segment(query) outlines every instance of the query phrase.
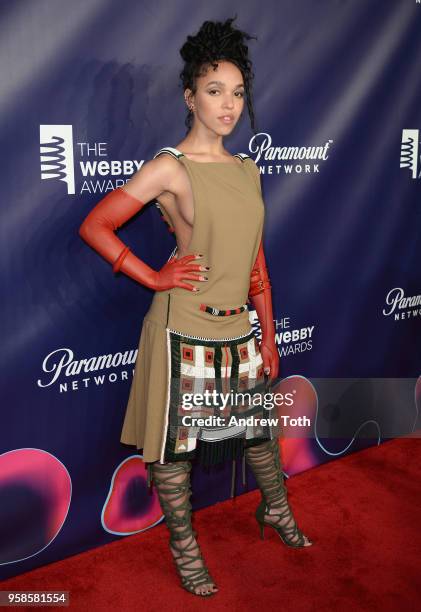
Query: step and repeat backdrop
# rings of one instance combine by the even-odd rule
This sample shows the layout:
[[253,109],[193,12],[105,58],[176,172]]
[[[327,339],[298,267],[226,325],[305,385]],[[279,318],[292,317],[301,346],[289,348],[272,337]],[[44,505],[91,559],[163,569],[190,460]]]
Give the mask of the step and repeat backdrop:
[[[420,69],[421,61],[421,3],[416,0],[363,0],[237,1],[206,4],[183,0],[73,0],[0,2],[2,181],[0,268],[2,290],[2,391],[0,439],[0,578],[6,578],[128,535],[146,532],[163,519],[155,492],[149,492],[141,451],[119,442],[143,320],[154,293],[122,274],[114,275],[111,266],[83,242],[77,232],[85,216],[104,195],[126,181],[163,146],[174,146],[185,137],[185,105],[179,80],[181,44],[207,20],[224,20],[237,14],[235,25],[258,38],[248,42],[253,63],[256,130],[252,132],[247,112],[225,144],[230,153],[246,153],[259,165],[266,211],[263,243],[272,283],[274,316],[284,392],[300,393],[290,417],[307,416],[312,424],[305,435],[298,427],[280,442],[286,477],[385,440],[417,432],[420,395],[421,245]],[[154,201],[120,230],[119,235],[141,259],[157,270],[165,263],[176,244]],[[231,497],[232,464],[204,471],[197,465],[192,474],[193,510]],[[238,469],[234,485],[238,495],[257,486],[247,467],[246,486]],[[250,320],[259,335],[257,313],[250,307]]]

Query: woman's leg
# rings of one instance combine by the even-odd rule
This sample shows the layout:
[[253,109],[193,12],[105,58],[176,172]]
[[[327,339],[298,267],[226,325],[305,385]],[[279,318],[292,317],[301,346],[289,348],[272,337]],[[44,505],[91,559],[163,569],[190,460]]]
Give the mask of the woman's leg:
[[190,502],[191,490],[190,476],[191,466],[191,461],[177,461],[162,464],[158,462],[151,463],[151,474],[157,490],[159,499],[170,534],[170,547],[184,588],[198,595],[210,595],[218,591],[214,582],[208,572],[195,537],[197,533],[192,529],[191,520],[191,513],[192,507]]
[[251,446],[246,446],[244,451],[247,463],[251,468],[262,494],[262,503],[256,511],[256,517],[261,524],[263,521],[272,523],[283,536],[283,541],[289,545],[298,547],[311,545],[313,543],[298,529],[287,500],[287,490],[284,484],[284,479],[280,463],[278,439],[274,438]]

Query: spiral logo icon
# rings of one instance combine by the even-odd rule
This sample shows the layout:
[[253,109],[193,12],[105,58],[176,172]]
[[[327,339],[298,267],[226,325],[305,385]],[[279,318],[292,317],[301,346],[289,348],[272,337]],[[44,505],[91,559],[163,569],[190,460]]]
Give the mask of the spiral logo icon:
[[400,168],[404,168],[410,170],[413,179],[417,178],[418,153],[419,145],[419,129],[403,129],[402,132],[401,151],[400,158]]
[[72,125],[40,125],[40,148],[41,180],[57,180],[62,181],[67,184],[67,194],[75,194],[74,160],[73,151],[73,134]]

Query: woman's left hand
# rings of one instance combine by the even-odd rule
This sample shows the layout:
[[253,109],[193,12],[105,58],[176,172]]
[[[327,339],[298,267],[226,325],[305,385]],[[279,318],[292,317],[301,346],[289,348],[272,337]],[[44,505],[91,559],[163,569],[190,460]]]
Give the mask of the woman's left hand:
[[279,354],[274,340],[262,340],[260,347],[260,352],[262,356],[263,364],[265,373],[270,376],[270,379],[276,379],[279,374]]

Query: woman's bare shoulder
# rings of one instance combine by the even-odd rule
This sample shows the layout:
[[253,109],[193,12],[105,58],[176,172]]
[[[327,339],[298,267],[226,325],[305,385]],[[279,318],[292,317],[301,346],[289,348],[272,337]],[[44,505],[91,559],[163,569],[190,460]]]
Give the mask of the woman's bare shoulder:
[[141,167],[126,184],[124,188],[130,194],[145,202],[155,199],[162,193],[166,191],[172,191],[182,172],[179,162],[169,155],[164,154],[143,163]]

